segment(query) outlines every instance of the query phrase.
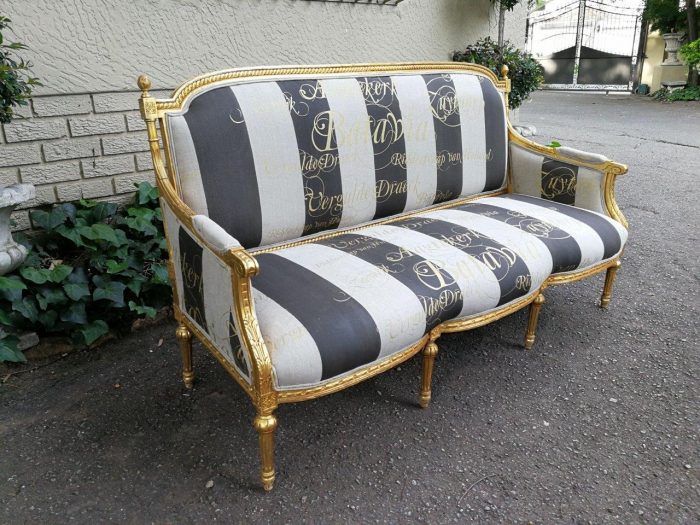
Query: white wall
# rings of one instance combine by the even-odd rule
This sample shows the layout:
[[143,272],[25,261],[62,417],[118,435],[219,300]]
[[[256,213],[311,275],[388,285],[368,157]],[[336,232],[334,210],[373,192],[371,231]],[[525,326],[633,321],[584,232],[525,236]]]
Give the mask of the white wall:
[[[489,0],[405,0],[396,7],[288,0],[3,0],[3,10],[13,19],[15,32],[32,48],[25,55],[35,63],[34,71],[46,84],[37,94],[89,92],[132,89],[137,75],[146,72],[153,77],[154,85],[171,88],[187,78],[210,70],[249,65],[435,60],[447,60],[451,50],[495,30],[495,21],[490,24],[491,4]],[[521,10],[508,18],[510,38],[520,43],[524,35],[524,21]]]
[[[145,72],[152,78],[154,89],[171,89],[192,76],[217,69],[255,65],[448,60],[452,51],[489,34],[496,35],[496,21],[490,0],[405,0],[396,7],[287,0],[3,0],[2,13],[13,20],[14,37],[31,47],[21,55],[34,63],[33,74],[43,81],[30,107],[19,112],[25,118],[4,126],[0,135],[0,185],[21,181],[37,185],[37,198],[28,207],[78,198],[117,198],[129,192],[134,181],[153,179],[145,152],[147,143],[137,114],[136,76]],[[506,37],[524,47],[525,6],[507,16]],[[30,226],[26,210],[14,215],[21,229]]]

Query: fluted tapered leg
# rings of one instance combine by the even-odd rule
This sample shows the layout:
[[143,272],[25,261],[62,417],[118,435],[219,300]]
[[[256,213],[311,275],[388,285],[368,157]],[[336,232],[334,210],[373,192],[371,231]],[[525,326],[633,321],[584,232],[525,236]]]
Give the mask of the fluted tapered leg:
[[182,356],[182,378],[187,389],[192,388],[194,380],[194,374],[192,364],[192,335],[190,331],[186,326],[181,324],[176,328],[176,336],[179,342]]
[[275,479],[274,454],[274,433],[277,427],[277,418],[272,414],[264,414],[258,413],[254,421],[254,426],[259,436],[261,468],[261,479],[264,490],[268,491],[272,490]]
[[604,287],[600,302],[600,308],[606,309],[609,305],[611,298],[613,285],[615,280],[616,274],[621,265],[621,261],[617,260],[614,265],[607,269]]
[[438,352],[438,347],[434,341],[430,341],[423,350],[422,382],[419,403],[422,408],[426,408],[431,400],[431,385],[434,362],[436,356]]
[[526,350],[530,350],[533,346],[536,338],[536,333],[539,315],[541,308],[545,301],[544,295],[540,293],[530,305],[529,316],[524,345]]

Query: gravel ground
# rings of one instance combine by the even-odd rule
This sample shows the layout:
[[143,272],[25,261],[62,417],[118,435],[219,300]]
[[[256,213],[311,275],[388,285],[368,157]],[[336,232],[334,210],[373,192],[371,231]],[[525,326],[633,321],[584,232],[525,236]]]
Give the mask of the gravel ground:
[[539,92],[521,111],[521,120],[538,127],[538,141],[557,140],[563,144],[603,153],[630,165],[630,173],[618,181],[619,201],[633,228],[609,312],[596,307],[603,276],[548,290],[534,351],[520,350],[527,316],[523,310],[490,326],[440,338],[432,405],[425,411],[416,407],[420,368],[419,359],[348,390],[320,400],[280,407],[277,447],[278,482],[273,493],[263,494],[258,483],[257,445],[250,402],[219,365],[198,346],[194,357],[198,381],[192,393],[182,388],[173,324],[161,325],[96,350],[76,353],[32,371],[12,376],[0,388],[0,523],[118,522],[122,523],[259,522],[390,522],[691,523],[700,521],[699,385],[698,378],[698,177],[700,170],[700,104],[663,104],[634,97]]

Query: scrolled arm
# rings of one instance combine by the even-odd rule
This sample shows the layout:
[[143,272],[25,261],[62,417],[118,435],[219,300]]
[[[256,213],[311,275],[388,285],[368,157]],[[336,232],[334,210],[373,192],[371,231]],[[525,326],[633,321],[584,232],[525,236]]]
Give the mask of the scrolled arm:
[[628,228],[628,223],[616,203],[614,193],[615,177],[628,171],[627,166],[613,161],[603,155],[587,152],[569,147],[559,147],[555,148],[541,145],[524,138],[509,126],[509,189],[515,193],[530,195],[591,210],[607,215]]

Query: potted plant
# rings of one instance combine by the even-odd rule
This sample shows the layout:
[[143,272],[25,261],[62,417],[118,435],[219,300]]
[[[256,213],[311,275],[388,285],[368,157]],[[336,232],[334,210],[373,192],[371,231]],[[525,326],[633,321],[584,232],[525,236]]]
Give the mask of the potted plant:
[[[37,79],[32,77],[28,74],[31,65],[27,62],[16,56],[16,52],[27,48],[24,44],[17,42],[5,42],[3,33],[7,34],[11,20],[5,16],[0,16],[0,123],[10,123],[14,116],[14,107],[27,104],[34,86],[40,85]],[[4,187],[0,186],[0,275],[7,273],[20,265],[26,257],[26,249],[14,241],[10,232],[10,219],[12,210],[19,204],[33,198],[35,193],[34,186],[27,184],[17,184]]]
[[647,0],[643,15],[644,20],[648,22],[651,30],[660,32],[665,41],[665,49],[668,57],[662,63],[668,65],[677,65],[682,63],[678,59],[677,55],[679,48],[687,27],[687,14],[685,10],[680,9],[678,0]]

